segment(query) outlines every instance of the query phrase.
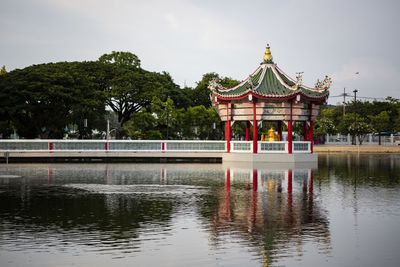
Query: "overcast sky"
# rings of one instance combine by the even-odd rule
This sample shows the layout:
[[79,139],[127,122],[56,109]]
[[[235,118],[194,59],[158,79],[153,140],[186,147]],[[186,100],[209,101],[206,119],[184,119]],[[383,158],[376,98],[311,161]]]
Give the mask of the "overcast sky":
[[206,72],[214,72],[242,81],[259,66],[265,51],[265,47],[269,42],[275,63],[292,78],[298,72],[303,72],[303,83],[312,87],[317,79],[329,75],[333,80],[329,102],[335,104],[343,99],[332,97],[343,93],[344,86],[348,92],[359,89],[359,96],[382,98],[389,96],[400,98],[399,86],[400,66],[400,1],[381,0],[377,1],[360,0],[302,1],[288,0],[270,1],[164,0],[111,0],[0,0],[0,66],[5,65],[8,71],[34,64],[51,62],[95,60],[103,54],[113,51],[129,51],[140,57],[143,68],[152,71],[168,71],[178,85],[194,86]]

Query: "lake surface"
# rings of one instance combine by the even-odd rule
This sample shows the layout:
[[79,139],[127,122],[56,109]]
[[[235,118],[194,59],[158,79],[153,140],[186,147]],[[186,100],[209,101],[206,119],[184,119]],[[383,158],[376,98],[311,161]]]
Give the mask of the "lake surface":
[[366,155],[348,154],[326,155],[319,155],[318,166],[263,166],[212,164],[18,164],[0,165],[0,266],[201,266],[400,266],[400,155]]

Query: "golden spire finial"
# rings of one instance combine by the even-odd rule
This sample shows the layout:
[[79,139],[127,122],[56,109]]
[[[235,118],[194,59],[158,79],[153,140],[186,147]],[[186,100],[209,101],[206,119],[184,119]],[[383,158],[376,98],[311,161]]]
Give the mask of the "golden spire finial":
[[267,45],[264,57],[264,61],[267,62],[272,62],[272,60],[273,58],[271,53],[269,44],[267,44]]

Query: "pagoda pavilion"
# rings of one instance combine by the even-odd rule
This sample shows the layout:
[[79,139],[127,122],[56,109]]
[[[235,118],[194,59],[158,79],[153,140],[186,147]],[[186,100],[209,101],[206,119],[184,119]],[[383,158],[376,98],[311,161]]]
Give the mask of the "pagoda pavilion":
[[[219,84],[217,80],[211,81],[209,85],[211,92],[211,100],[225,126],[225,139],[227,143],[227,152],[241,152],[264,153],[277,152],[289,154],[296,153],[305,153],[312,154],[313,124],[319,114],[320,106],[327,101],[331,79],[327,76],[321,81],[317,80],[314,88],[303,85],[302,80],[302,74],[298,73],[296,79],[292,79],[281,70],[274,62],[268,44],[263,60],[258,68],[237,86],[230,88],[225,88]],[[233,122],[246,122],[246,142],[231,141],[231,129]],[[268,121],[275,125],[277,132],[272,128],[268,133],[267,141],[258,140],[257,126],[264,121]],[[303,140],[294,142],[292,133],[293,125],[297,121],[303,123]],[[287,125],[288,132],[286,140],[282,140],[282,123]],[[250,124],[253,124],[252,143],[250,139]]]

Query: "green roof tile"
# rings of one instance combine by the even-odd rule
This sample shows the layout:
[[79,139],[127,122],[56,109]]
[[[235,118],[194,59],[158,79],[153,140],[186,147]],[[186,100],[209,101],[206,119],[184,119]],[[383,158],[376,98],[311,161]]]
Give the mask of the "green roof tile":
[[244,82],[233,88],[213,88],[214,93],[223,97],[236,97],[244,95],[251,90],[256,94],[266,97],[287,97],[301,92],[304,95],[311,98],[322,98],[328,96],[328,90],[326,89],[322,90],[307,88],[303,86],[296,87],[296,83],[288,77],[273,64],[263,64],[251,77],[254,88],[251,88],[248,77]]

